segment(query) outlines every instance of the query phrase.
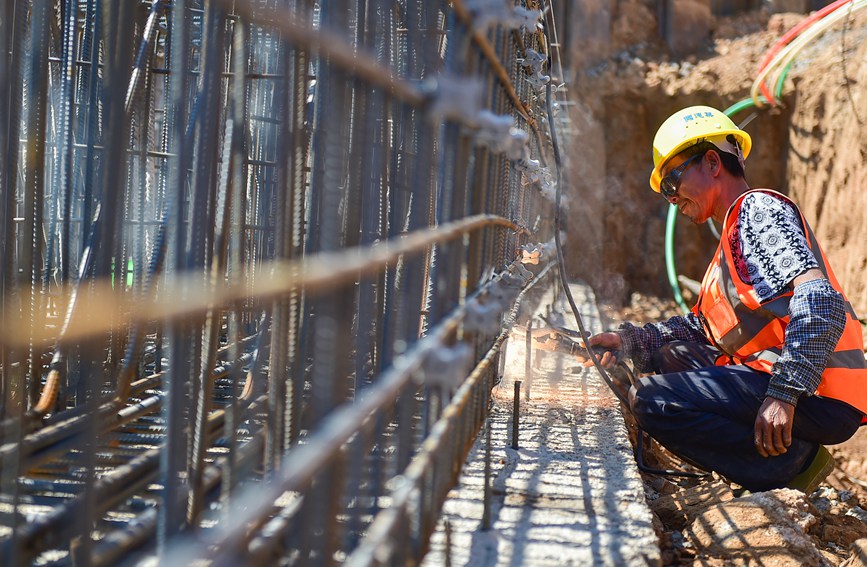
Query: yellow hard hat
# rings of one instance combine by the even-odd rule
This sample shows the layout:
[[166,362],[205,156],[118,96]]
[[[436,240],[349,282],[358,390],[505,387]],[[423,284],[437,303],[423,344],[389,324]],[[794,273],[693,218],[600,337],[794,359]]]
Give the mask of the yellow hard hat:
[[[721,150],[736,155],[742,163],[751,151],[751,138],[746,132],[738,128],[730,118],[719,110],[706,106],[692,106],[679,111],[668,118],[658,129],[653,142],[653,158],[654,166],[650,178],[651,188],[656,192],[660,192],[661,169],[669,159],[691,146],[706,141],[711,142]],[[736,139],[737,146],[727,139],[730,134]]]

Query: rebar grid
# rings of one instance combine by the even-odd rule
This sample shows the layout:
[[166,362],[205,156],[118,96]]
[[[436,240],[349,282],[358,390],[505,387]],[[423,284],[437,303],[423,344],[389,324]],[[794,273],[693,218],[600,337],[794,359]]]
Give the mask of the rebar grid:
[[554,11],[545,16],[536,1],[491,0],[182,0],[133,3],[102,0],[9,0],[2,5],[0,76],[0,225],[3,230],[0,435],[0,563],[101,565],[155,560],[161,564],[416,564],[422,557],[444,499],[485,419],[503,342],[528,290],[546,284],[553,254],[542,254],[542,264],[521,264],[522,250],[550,250],[554,217],[551,131],[544,106]]

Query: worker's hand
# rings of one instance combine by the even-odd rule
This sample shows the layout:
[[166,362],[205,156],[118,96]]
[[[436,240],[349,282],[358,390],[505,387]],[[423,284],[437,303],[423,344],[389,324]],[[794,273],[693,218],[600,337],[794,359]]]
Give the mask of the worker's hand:
[[794,418],[795,406],[789,403],[770,397],[766,397],[758,412],[754,427],[754,443],[758,453],[764,457],[780,455],[786,453],[792,441],[792,430]]
[[[604,351],[599,358],[600,365],[604,368],[608,368],[613,366],[618,362],[614,351],[619,351],[622,347],[622,343],[620,335],[614,332],[604,332],[589,337],[584,343],[585,346],[590,348],[597,347],[604,349]],[[584,367],[589,367],[593,366],[593,361],[585,352],[577,355],[578,360],[582,363]]]

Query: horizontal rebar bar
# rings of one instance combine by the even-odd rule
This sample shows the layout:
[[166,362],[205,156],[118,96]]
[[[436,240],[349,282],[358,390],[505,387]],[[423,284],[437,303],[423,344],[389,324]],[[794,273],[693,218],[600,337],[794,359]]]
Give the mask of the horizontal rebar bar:
[[[253,283],[231,283],[223,288],[208,289],[197,276],[177,278],[166,283],[161,289],[161,297],[151,302],[134,301],[117,297],[110,282],[98,282],[93,285],[94,293],[81,298],[80,313],[103,313],[98,319],[81,317],[71,320],[64,336],[65,340],[82,339],[130,325],[154,320],[169,321],[200,315],[212,308],[228,306],[251,300],[264,301],[302,287],[311,295],[327,293],[358,278],[375,274],[398,260],[402,255],[422,253],[430,246],[443,243],[476,230],[491,226],[503,227],[515,231],[523,230],[515,223],[500,216],[483,214],[469,217],[444,225],[412,233],[372,246],[321,254],[298,261],[263,263],[260,272]],[[9,345],[21,345],[23,338],[18,334],[7,331],[16,327],[11,321],[0,334],[0,342]],[[55,329],[37,322],[33,340],[46,341],[55,338]]]

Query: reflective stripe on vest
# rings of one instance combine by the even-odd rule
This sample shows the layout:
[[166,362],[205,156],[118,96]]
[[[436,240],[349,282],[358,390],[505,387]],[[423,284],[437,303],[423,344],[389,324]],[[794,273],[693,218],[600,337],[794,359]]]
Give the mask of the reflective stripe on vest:
[[794,203],[783,195],[773,191],[761,189],[746,192],[735,201],[727,213],[718,249],[703,279],[699,298],[693,310],[702,322],[709,339],[726,355],[718,359],[718,364],[737,363],[768,373],[781,354],[789,317],[788,313],[792,290],[762,304],[751,284],[744,283],[737,272],[728,243],[744,197],[751,192],[768,193],[789,203],[799,214],[804,233],[821,271],[825,274],[834,289],[845,299],[846,321],[843,332],[826,366],[817,394],[841,400],[867,413],[867,368],[860,325],[811,229]]

